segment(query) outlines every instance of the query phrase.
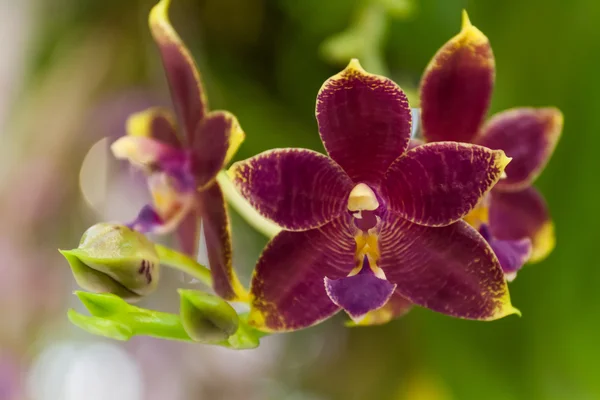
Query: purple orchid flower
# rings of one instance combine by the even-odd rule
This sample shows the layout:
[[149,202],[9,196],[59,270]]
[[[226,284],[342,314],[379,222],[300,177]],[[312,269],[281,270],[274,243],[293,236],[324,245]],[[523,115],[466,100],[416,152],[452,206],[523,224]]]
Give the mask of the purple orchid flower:
[[230,160],[245,137],[235,116],[226,111],[209,111],[199,73],[192,56],[171,25],[167,14],[170,0],[161,0],[150,12],[149,23],[151,31],[160,51],[170,89],[176,117],[168,109],[154,108],[130,116],[127,125],[128,135],[117,140],[111,148],[117,158],[126,159],[147,172],[153,204],[144,207],[130,227],[142,232],[166,233],[176,230],[184,251],[194,257],[198,250],[200,220],[204,231],[215,292],[227,300],[244,298],[244,291],[232,268],[230,231],[227,209],[220,186],[216,181],[217,174]]
[[563,121],[562,113],[557,108],[516,108],[496,114],[484,125],[492,94],[495,74],[495,61],[488,38],[471,24],[465,11],[461,32],[441,47],[429,64],[423,76],[420,89],[422,133],[427,142],[454,141],[477,144],[493,149],[503,150],[512,160],[506,169],[506,177],[498,182],[490,193],[466,219],[472,225],[482,230],[499,258],[508,278],[513,278],[524,263],[540,261],[550,253],[555,243],[554,229],[543,197],[531,184],[541,172],[552,154],[562,131]]
[[[268,151],[232,166],[228,173],[241,194],[263,215],[285,228],[266,247],[258,261],[252,281],[250,323],[264,331],[287,331],[312,326],[343,309],[359,324],[364,317],[380,323],[406,311],[409,304],[413,303],[455,317],[483,320],[493,320],[518,312],[511,304],[505,279],[498,261],[490,247],[477,231],[462,220],[500,178],[509,160],[501,150],[491,150],[477,145],[446,142],[422,145],[410,150],[411,114],[405,94],[392,80],[365,72],[357,61],[353,59],[345,70],[325,82],[317,97],[316,115],[322,140],[330,157],[305,149],[279,149]],[[379,315],[370,315],[375,310],[383,310]]]

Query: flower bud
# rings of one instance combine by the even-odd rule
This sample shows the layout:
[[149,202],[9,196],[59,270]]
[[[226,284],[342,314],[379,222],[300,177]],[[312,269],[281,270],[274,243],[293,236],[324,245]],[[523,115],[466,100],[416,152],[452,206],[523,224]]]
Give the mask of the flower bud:
[[197,291],[178,289],[180,296],[180,314],[183,326],[189,336],[195,341],[205,343],[216,343],[226,340],[237,331],[239,324],[239,318],[235,310],[224,300],[218,296]]
[[69,263],[76,281],[82,288],[95,293],[112,293],[124,299],[133,300],[150,293],[157,288],[159,277],[159,258],[153,243],[142,234],[132,230],[125,226],[107,223],[100,223],[91,227],[85,232],[77,249],[61,251]]

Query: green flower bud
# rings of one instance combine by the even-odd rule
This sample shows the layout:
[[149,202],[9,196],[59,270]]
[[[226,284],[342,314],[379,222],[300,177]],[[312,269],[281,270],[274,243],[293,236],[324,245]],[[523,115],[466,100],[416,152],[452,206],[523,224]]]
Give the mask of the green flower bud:
[[239,324],[239,318],[235,310],[224,300],[218,296],[197,291],[189,290],[179,289],[180,299],[180,315],[183,326],[189,336],[195,341],[203,343],[215,343],[225,341],[238,330]]
[[107,223],[100,223],[91,227],[85,232],[77,249],[61,251],[69,263],[76,281],[82,288],[95,293],[112,293],[127,300],[133,300],[150,293],[156,289],[160,274],[159,259],[153,243],[147,239],[144,235],[125,226]]

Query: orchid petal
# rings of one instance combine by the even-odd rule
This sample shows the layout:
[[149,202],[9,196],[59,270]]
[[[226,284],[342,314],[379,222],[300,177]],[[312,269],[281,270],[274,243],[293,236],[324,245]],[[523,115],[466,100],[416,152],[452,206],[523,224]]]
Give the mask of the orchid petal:
[[486,115],[492,94],[495,72],[495,62],[491,47],[487,37],[470,23],[466,12],[464,12],[461,32],[446,43],[435,55],[425,70],[420,86],[422,127],[424,137],[428,142],[445,141],[471,142],[477,133]]
[[168,17],[168,9],[170,5],[170,0],[162,0],[152,8],[149,17],[149,24],[152,35],[160,51],[174,106],[183,131],[189,142],[193,142],[195,132],[198,125],[206,113],[207,103],[197,67],[189,51],[172,26]]
[[194,259],[197,258],[199,248],[200,232],[200,225],[201,223],[199,214],[197,209],[194,206],[180,221],[176,230],[176,235],[178,239],[180,248],[183,253]]
[[146,110],[130,115],[126,123],[126,130],[128,135],[136,137],[144,137],[153,139],[170,146],[174,148],[181,148],[181,142],[177,133],[175,119],[170,110],[158,107],[153,107]]
[[499,240],[520,240],[524,238],[530,238],[532,245],[532,251],[529,262],[539,262],[548,256],[555,246],[555,240],[554,226],[551,219],[543,196],[533,186],[518,192],[505,192],[492,190],[489,213],[489,223],[491,234]]
[[304,328],[318,323],[338,312],[340,308],[332,302],[325,290],[324,276],[334,279],[346,277],[356,265],[355,256],[355,242],[348,218],[344,216],[318,228],[300,232],[282,231],[267,245],[257,264],[252,281],[251,293],[252,297],[252,306],[249,319],[250,324],[263,331],[288,331]]
[[130,224],[132,228],[141,232],[150,232],[160,234],[172,232],[193,208],[195,203],[195,189],[194,184],[184,177],[170,174],[166,172],[157,172],[152,174],[148,178],[148,183],[153,201],[153,206],[149,205],[143,208],[134,222]]
[[240,126],[235,116],[228,112],[224,111],[215,111],[208,114],[200,123],[197,129],[192,149],[192,171],[200,188],[204,187],[213,183],[218,173],[231,158],[235,153],[244,139],[245,135]]
[[202,221],[202,228],[206,243],[209,263],[213,284],[214,291],[221,297],[227,300],[238,300],[243,301],[247,300],[247,293],[241,284],[232,266],[232,250],[230,224],[227,207],[221,190],[218,184],[215,184],[198,193],[198,203],[199,211]]
[[393,160],[405,152],[408,146],[411,130],[411,113],[406,96],[397,84],[384,77],[367,73],[355,58],[342,72],[327,80],[323,85],[317,97],[316,115],[322,140],[329,154],[348,174],[355,183],[363,182],[376,183],[383,175]]
[[158,170],[170,170],[183,168],[188,161],[188,157],[184,151],[152,138],[139,136],[128,136],[121,137],[111,145],[111,149],[115,158],[125,160],[149,173]]
[[353,320],[358,321],[369,312],[380,308],[386,304],[394,292],[396,286],[385,279],[377,276],[369,264],[368,258],[366,255],[360,270],[357,274],[337,279],[325,278],[325,286],[327,294],[334,303],[345,310]]
[[544,168],[552,154],[555,148],[561,133],[563,125],[563,115],[557,108],[518,108],[499,113],[493,116],[484,127],[481,136],[477,138],[477,143],[489,148],[503,150],[513,160],[506,169],[506,179],[502,179],[495,187],[499,190],[515,191],[523,189],[531,184]]
[[518,312],[511,304],[508,290],[502,269],[497,259],[483,237],[463,220],[444,227],[428,227],[415,224],[389,213],[383,222],[379,239],[381,257],[378,264],[390,282],[397,284],[397,291],[407,299],[416,304],[448,315],[466,319],[493,320]]
[[352,182],[340,167],[327,157],[313,151],[301,149],[275,149],[260,154],[247,160],[233,164],[229,171],[232,181],[240,192],[262,215],[288,230],[304,230],[321,226],[337,217],[346,210],[348,195],[352,189]]
[[394,319],[399,318],[409,312],[413,305],[412,303],[401,295],[398,290],[395,290],[391,297],[383,307],[368,313],[361,319],[357,321],[352,321],[346,325],[353,326],[363,326],[382,325],[387,323]]
[[382,186],[387,195],[389,209],[409,220],[418,224],[430,226],[443,226],[457,221],[469,213],[479,202],[484,195],[500,178],[504,168],[510,160],[500,150],[493,151],[478,145],[447,142],[425,144],[412,149],[393,163],[386,174]]

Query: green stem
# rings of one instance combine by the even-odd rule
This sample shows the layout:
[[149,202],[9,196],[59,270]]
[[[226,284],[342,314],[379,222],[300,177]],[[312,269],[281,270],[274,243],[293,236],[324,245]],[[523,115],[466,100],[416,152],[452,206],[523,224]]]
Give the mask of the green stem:
[[263,217],[238,193],[225,171],[220,171],[217,176],[217,180],[227,201],[236,211],[242,217],[255,229],[270,239],[281,231],[281,227]]
[[180,316],[176,314],[147,310],[141,312],[131,311],[125,317],[131,322],[129,323],[136,335],[150,336],[165,339],[184,341],[193,341],[186,332],[181,322]]
[[159,244],[155,244],[157,253],[158,253],[160,261],[163,264],[181,271],[197,279],[206,285],[212,288],[212,279],[210,270],[193,259],[184,254]]

